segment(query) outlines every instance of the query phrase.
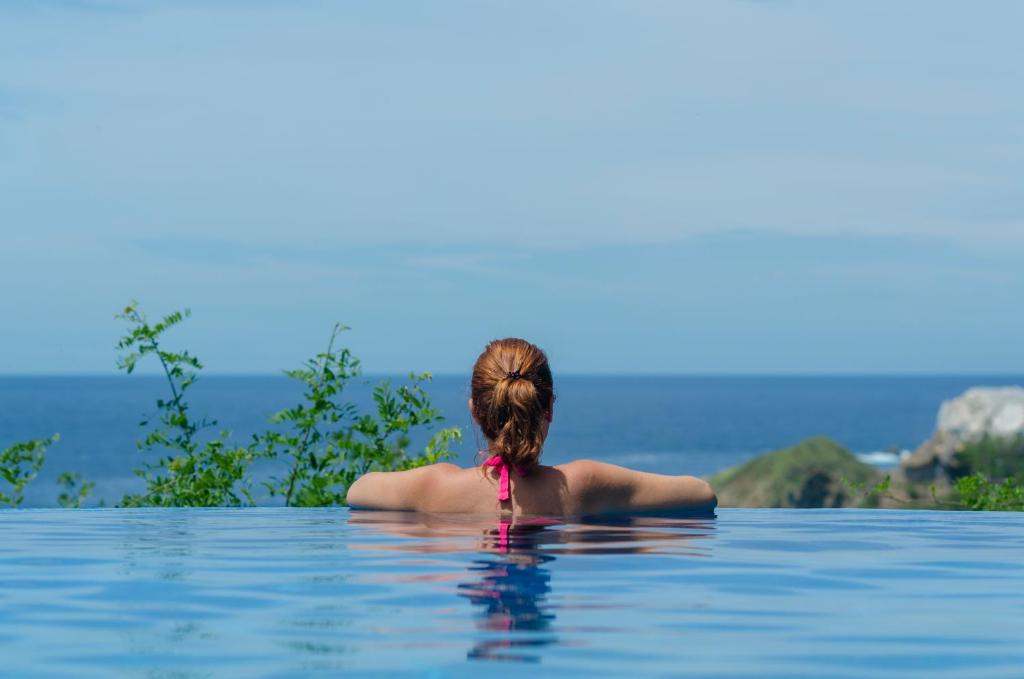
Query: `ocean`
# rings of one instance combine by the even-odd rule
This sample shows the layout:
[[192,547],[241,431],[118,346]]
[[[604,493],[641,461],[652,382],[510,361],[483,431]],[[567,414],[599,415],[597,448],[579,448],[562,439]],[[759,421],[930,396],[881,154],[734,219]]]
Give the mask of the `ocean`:
[[[555,416],[544,455],[547,464],[587,457],[650,471],[704,476],[814,435],[828,435],[870,462],[882,466],[895,464],[900,451],[912,449],[932,433],[939,404],[972,386],[1024,384],[1023,376],[829,377],[687,377],[557,376]],[[42,473],[26,490],[24,507],[55,507],[58,490],[55,480],[62,471],[76,471],[97,483],[91,505],[102,499],[109,505],[143,486],[131,470],[143,460],[134,443],[142,435],[138,422],[155,411],[154,400],[165,396],[166,383],[157,376],[0,377],[0,449],[18,440],[60,434],[60,441],[50,449]],[[240,443],[267,427],[269,415],[300,400],[302,386],[282,376],[203,376],[190,391],[193,415],[213,418]],[[468,377],[442,376],[427,384],[428,393],[446,416],[446,425],[460,426],[465,434],[454,462],[472,465],[481,438],[473,431],[467,409]],[[364,408],[370,403],[369,388],[382,377],[370,376],[355,381],[347,397]]]

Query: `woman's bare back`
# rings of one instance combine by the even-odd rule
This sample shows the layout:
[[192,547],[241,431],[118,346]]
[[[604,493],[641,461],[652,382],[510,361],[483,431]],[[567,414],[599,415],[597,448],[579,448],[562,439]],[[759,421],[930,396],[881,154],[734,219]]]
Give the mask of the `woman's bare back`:
[[466,469],[443,463],[402,472],[370,473],[357,480],[348,491],[348,503],[358,508],[403,510],[443,513],[484,514],[499,511],[519,516],[568,516],[617,512],[710,508],[716,506],[714,493],[705,481],[689,476],[668,476],[635,471],[614,465],[588,460],[578,460],[566,464],[554,466],[539,465],[526,477],[510,472],[510,498],[505,501],[498,500],[500,470],[492,467],[474,467]]

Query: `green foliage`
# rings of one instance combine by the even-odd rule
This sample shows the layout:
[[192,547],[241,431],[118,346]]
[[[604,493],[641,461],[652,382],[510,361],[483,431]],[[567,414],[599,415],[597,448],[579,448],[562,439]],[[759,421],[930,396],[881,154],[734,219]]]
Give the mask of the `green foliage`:
[[140,495],[126,495],[121,504],[128,507],[151,506],[238,506],[252,503],[251,484],[246,474],[256,456],[252,450],[229,446],[227,432],[221,432],[214,440],[199,442],[196,437],[203,430],[217,425],[215,420],[196,420],[190,416],[186,393],[195,382],[202,367],[201,361],[186,352],[166,351],[161,343],[165,332],[180,323],[190,315],[189,311],[171,313],[152,326],[139,310],[136,303],[131,303],[118,317],[130,324],[129,332],[118,342],[118,349],[127,352],[118,359],[118,367],[130,375],[140,360],[152,355],[157,359],[168,384],[170,398],[157,400],[157,422],[143,421],[139,426],[152,427],[138,445],[141,451],[157,455],[156,461],[147,461],[133,471],[146,481],[146,491]]
[[843,477],[842,482],[853,494],[854,499],[860,497],[856,505],[864,508],[878,508],[882,499],[895,499],[890,491],[892,480],[891,474],[886,474],[881,480],[873,484],[862,481],[853,481]]
[[287,506],[321,506],[343,504],[348,487],[359,475],[372,470],[406,469],[436,462],[448,457],[450,442],[460,439],[462,433],[456,428],[443,429],[435,433],[421,454],[409,455],[409,431],[415,427],[429,427],[443,419],[432,405],[420,383],[430,379],[430,374],[410,374],[410,384],[393,389],[389,380],[382,381],[373,390],[375,414],[359,414],[355,405],[342,399],[346,384],[360,374],[360,363],[347,349],[334,349],[337,338],[347,327],[336,324],[326,350],[297,369],[284,373],[305,385],[304,402],[272,415],[272,423],[289,425],[286,432],[269,431],[257,437],[264,457],[287,460],[288,473],[265,484],[271,495],[283,497]]
[[980,473],[957,479],[955,487],[965,508],[975,510],[1008,511],[1024,511],[1024,485],[1016,483],[1013,477],[1008,477],[1001,483],[993,482]]
[[980,474],[991,479],[1003,479],[1013,476],[1024,476],[1024,434],[1010,437],[999,437],[987,436],[977,441],[966,444],[963,448],[955,454],[955,468],[960,476]]
[[890,474],[886,474],[882,480],[874,484],[869,484],[864,481],[856,481],[843,477],[841,480],[845,486],[855,493],[863,494],[867,496],[883,496],[887,494],[891,486],[892,479]]
[[58,504],[64,508],[81,508],[83,502],[91,493],[95,485],[93,482],[86,482],[80,473],[64,472],[58,476],[58,483],[63,489],[58,498]]
[[987,436],[977,441],[966,444],[955,456],[955,470],[960,476],[954,481],[954,487],[964,508],[975,510],[1024,511],[1024,486],[1016,479],[1024,479],[1024,435],[1008,437]]
[[55,434],[45,439],[35,439],[15,443],[0,452],[0,477],[7,485],[6,490],[0,490],[0,503],[6,504],[12,507],[18,507],[24,499],[23,492],[25,488],[38,474],[45,460],[45,454],[48,447],[59,440],[59,435]]
[[859,499],[858,506],[865,508],[875,508],[896,505],[906,509],[959,509],[964,508],[958,503],[952,502],[945,498],[940,498],[936,487],[933,483],[928,489],[926,495],[921,487],[903,482],[899,484],[899,493],[895,492],[892,474],[886,474],[881,480],[873,484],[856,483],[844,482]]
[[117,365],[129,375],[143,357],[155,356],[166,379],[170,398],[158,400],[156,421],[140,423],[149,429],[138,448],[158,456],[155,462],[147,462],[134,472],[146,481],[146,493],[124,497],[123,506],[235,506],[253,503],[250,468],[257,459],[286,461],[288,474],[264,484],[271,496],[282,497],[288,506],[323,506],[343,504],[348,487],[359,475],[371,470],[406,469],[437,462],[450,456],[450,444],[462,437],[457,427],[438,430],[419,454],[409,450],[411,430],[420,427],[431,428],[444,418],[432,405],[421,383],[430,379],[430,374],[411,374],[409,384],[394,388],[386,379],[373,388],[374,413],[359,413],[355,405],[342,398],[347,383],[360,374],[360,363],[347,348],[335,349],[335,342],[345,327],[336,324],[326,350],[296,369],[284,373],[305,385],[303,402],[274,414],[270,423],[285,427],[255,436],[250,447],[231,446],[226,431],[209,441],[199,441],[201,431],[217,425],[215,420],[195,420],[190,414],[186,396],[203,365],[187,352],[174,353],[163,349],[163,334],[190,316],[188,311],[172,313],[151,325],[133,302],[119,317],[131,325],[117,346],[124,352]]
[[[909,498],[891,493],[891,476],[887,474],[882,481],[872,487],[862,483],[845,482],[849,488],[869,501],[874,497],[876,507],[878,500],[885,499],[908,508],[922,508],[963,510],[1024,511],[1024,486],[1015,481],[1014,477],[1008,477],[1000,482],[993,481],[983,474],[979,472],[958,478],[952,486],[953,494],[946,490],[940,498],[938,489],[935,484],[930,484],[927,489],[930,501],[921,501],[921,488],[912,484],[902,490],[909,493]],[[862,506],[868,506],[866,501]]]

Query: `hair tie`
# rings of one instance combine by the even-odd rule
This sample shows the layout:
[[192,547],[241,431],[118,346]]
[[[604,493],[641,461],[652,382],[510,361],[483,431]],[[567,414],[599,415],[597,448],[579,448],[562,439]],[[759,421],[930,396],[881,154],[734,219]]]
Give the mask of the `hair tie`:
[[514,370],[516,371],[511,371],[507,372],[507,379],[512,380],[521,379],[521,374],[519,370]]

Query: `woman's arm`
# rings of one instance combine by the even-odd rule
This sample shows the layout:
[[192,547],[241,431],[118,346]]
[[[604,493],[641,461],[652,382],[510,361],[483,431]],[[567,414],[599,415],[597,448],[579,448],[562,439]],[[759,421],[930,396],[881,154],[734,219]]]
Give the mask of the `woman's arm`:
[[711,510],[717,505],[717,498],[711,486],[704,480],[691,476],[671,476],[638,471],[611,464],[588,460],[580,460],[564,466],[572,468],[572,475],[580,480],[579,492],[583,513],[684,509],[696,509]]
[[431,488],[439,474],[456,467],[448,463],[440,463],[404,471],[392,472],[369,472],[358,479],[348,488],[347,501],[350,507],[370,509],[419,511],[423,509],[424,501],[431,496]]

